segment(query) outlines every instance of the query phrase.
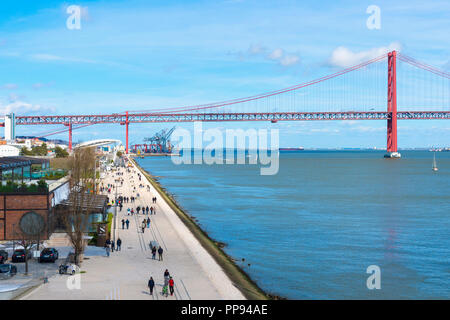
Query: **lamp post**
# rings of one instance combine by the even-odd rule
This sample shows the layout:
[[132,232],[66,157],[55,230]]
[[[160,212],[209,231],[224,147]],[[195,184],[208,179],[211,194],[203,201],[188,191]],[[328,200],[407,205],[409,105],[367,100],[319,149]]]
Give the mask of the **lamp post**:
[[114,211],[113,228],[113,240],[115,244],[116,242],[116,237],[115,239],[116,231],[116,226],[117,212],[117,208],[118,204],[117,197],[118,193],[117,192],[118,187],[117,185],[117,181],[115,181],[115,207]]
[[96,171],[97,165],[97,157],[95,154],[94,159],[95,159],[94,162],[94,194],[97,194],[96,181],[97,183],[96,179],[97,181],[96,175],[97,169]]
[[15,224],[11,225],[13,226],[13,253],[15,250]]

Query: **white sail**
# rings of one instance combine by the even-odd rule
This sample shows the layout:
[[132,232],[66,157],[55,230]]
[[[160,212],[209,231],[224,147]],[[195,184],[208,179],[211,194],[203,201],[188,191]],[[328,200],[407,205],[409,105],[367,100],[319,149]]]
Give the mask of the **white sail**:
[[435,154],[434,152],[433,164],[432,169],[433,171],[437,171],[438,170],[436,162]]

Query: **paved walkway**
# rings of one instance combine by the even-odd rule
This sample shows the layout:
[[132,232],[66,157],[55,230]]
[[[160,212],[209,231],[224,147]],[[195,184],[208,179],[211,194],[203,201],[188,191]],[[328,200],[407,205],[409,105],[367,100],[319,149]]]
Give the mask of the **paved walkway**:
[[[195,299],[245,299],[240,291],[236,289],[222,270],[179,219],[168,205],[152,187],[147,191],[148,182],[143,174],[140,182],[137,174],[140,170],[132,167],[129,174],[124,168],[119,170],[125,174],[119,177],[114,173],[109,173],[102,184],[114,183],[114,179],[120,177],[124,178],[124,185],[118,189],[118,195],[127,196],[136,196],[137,192],[141,196],[133,203],[125,203],[121,212],[117,211],[115,238],[121,237],[122,243],[122,250],[113,252],[110,257],[102,256],[93,256],[83,262],[81,270],[87,272],[80,274],[81,289],[68,289],[66,282],[70,276],[56,274],[49,278],[49,282],[25,297],[25,299],[134,299],[155,300],[166,299],[171,300],[180,299],[184,300]],[[127,216],[127,208],[142,206],[148,206],[156,207],[156,215],[149,215],[151,222],[150,228],[146,228],[143,234],[140,228],[143,219],[149,217],[143,214]],[[164,280],[163,275],[166,268],[175,281],[175,292],[173,296],[164,297],[161,293]],[[156,241],[164,250],[162,261],[152,259],[150,241]],[[156,283],[153,296],[148,293],[147,282],[151,275]],[[129,229],[122,229],[121,219],[130,220]],[[153,205],[151,198],[157,196],[157,203]],[[116,195],[113,189],[108,197],[112,198]],[[139,188],[140,184],[144,184],[144,188]]]

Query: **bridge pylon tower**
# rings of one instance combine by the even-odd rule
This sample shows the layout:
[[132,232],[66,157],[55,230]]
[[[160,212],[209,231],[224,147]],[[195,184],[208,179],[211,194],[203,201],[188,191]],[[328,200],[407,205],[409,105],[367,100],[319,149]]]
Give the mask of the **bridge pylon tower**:
[[387,152],[385,156],[387,158],[400,158],[401,156],[397,148],[397,97],[396,74],[396,62],[397,52],[393,51],[388,53],[388,80],[387,103],[387,111],[389,116],[387,120]]

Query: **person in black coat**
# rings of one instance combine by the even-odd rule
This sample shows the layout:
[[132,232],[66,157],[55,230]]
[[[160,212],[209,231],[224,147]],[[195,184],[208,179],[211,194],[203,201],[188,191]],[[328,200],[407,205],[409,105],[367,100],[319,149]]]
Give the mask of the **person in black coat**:
[[122,241],[119,237],[117,240],[117,251],[121,251],[121,247]]
[[162,261],[163,259],[163,250],[161,246],[159,246],[158,251],[159,257],[159,261]]
[[148,282],[148,286],[150,291],[150,295],[153,295],[153,289],[155,284],[153,279],[151,276]]

